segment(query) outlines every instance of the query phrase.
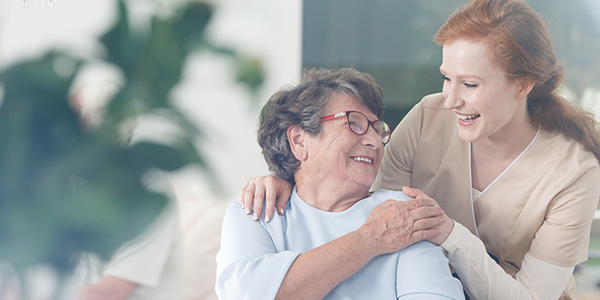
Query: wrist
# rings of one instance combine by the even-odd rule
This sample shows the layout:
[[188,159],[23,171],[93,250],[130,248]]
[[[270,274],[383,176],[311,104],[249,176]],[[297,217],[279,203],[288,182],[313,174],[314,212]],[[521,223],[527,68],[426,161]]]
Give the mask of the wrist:
[[386,253],[384,252],[378,251],[377,246],[376,240],[373,235],[366,232],[362,227],[355,231],[347,235],[353,245],[355,245],[355,249],[359,255],[363,256],[367,259],[370,260],[377,256]]

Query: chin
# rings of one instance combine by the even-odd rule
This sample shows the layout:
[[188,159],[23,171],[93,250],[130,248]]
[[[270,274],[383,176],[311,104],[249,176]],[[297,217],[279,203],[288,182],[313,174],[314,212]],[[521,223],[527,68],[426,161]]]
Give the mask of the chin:
[[364,177],[363,181],[359,182],[360,185],[367,188],[368,189],[370,189],[373,184],[375,180],[375,176],[371,176],[373,177],[367,179],[365,178]]
[[472,143],[477,141],[481,139],[475,134],[468,132],[460,131],[460,128],[459,131],[459,136],[463,141]]

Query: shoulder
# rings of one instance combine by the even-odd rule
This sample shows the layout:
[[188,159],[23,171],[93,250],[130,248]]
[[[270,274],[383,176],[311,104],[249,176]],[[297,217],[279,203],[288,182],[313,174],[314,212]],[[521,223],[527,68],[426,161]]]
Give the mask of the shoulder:
[[582,145],[574,139],[567,137],[562,133],[554,132],[541,131],[539,137],[542,144],[548,149],[548,153],[553,153],[552,157],[556,158],[558,164],[563,164],[570,167],[574,170],[583,168],[600,170],[600,166],[598,161],[595,156]]
[[[600,181],[600,166],[598,161],[594,155],[578,142],[571,138],[565,136],[561,133],[541,131],[539,137],[539,141],[538,145],[529,156],[536,164],[545,166],[546,172],[543,176],[543,182],[553,185],[559,190],[555,192],[564,194],[570,191],[576,193],[584,193],[597,200],[600,193],[600,185],[596,184]],[[571,197],[580,198],[571,195]]]
[[445,99],[442,93],[436,93],[425,96],[420,102],[424,109],[441,110],[448,110],[444,107],[444,103]]
[[429,127],[438,130],[443,127],[451,125],[454,121],[453,112],[444,107],[445,98],[444,98],[442,93],[435,93],[423,97],[421,101],[417,103],[405,118],[409,120],[413,120],[417,122],[422,129]]
[[445,100],[442,93],[433,93],[435,94],[430,94],[422,98],[413,108],[409,113],[409,115],[414,114],[422,115],[425,114],[429,114],[433,113],[433,114],[448,110],[444,106],[444,102]]

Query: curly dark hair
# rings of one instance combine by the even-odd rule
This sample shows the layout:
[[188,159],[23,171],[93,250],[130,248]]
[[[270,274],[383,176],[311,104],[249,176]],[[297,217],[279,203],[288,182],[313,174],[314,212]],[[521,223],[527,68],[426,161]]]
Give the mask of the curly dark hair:
[[296,125],[313,136],[318,136],[321,131],[321,125],[320,118],[323,117],[325,108],[330,101],[333,93],[337,93],[351,96],[357,101],[366,107],[381,120],[383,116],[384,109],[382,88],[371,75],[363,73],[351,68],[345,68],[337,70],[317,69],[305,70],[300,84],[296,86],[289,86],[283,88],[270,97],[261,112],[258,131],[258,142],[262,150],[263,155],[271,171],[289,182],[294,183],[294,175],[300,163],[295,157],[291,150],[287,137],[287,131],[290,126]]

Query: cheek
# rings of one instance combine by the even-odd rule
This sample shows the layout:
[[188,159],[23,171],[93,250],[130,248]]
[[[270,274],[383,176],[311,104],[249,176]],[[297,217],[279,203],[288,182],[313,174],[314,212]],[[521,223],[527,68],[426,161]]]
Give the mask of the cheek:
[[374,165],[375,165],[377,169],[378,169],[382,160],[384,153],[384,147],[382,146],[377,152],[377,160]]
[[444,81],[442,88],[442,93],[445,99],[446,98],[447,98],[449,91],[449,89],[447,85],[448,85],[446,81]]
[[487,98],[489,102],[486,103],[482,110],[484,110],[488,117],[497,120],[501,120],[510,119],[514,113],[516,108],[514,104],[511,100],[504,97],[505,95],[500,94],[496,94]]

